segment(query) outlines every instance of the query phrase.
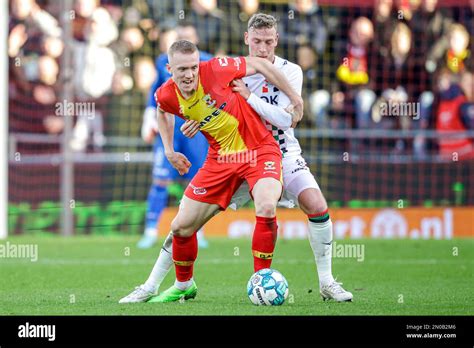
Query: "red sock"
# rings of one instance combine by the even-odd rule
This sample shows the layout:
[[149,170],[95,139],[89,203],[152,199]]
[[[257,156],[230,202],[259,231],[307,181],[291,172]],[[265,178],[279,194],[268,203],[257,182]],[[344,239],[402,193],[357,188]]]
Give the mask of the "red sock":
[[193,264],[197,257],[198,249],[196,232],[190,237],[181,237],[173,235],[172,249],[173,261],[175,265],[176,275],[176,279],[181,282],[187,281],[192,278],[193,274]]
[[254,271],[256,272],[265,268],[270,268],[272,261],[273,253],[277,237],[277,224],[276,217],[270,218],[256,216],[256,224],[252,241],[252,251],[254,258]]

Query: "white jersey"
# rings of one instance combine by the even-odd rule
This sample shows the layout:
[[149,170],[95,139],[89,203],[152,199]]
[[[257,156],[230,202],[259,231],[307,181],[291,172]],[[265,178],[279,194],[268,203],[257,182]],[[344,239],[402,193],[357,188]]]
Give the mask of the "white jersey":
[[[291,103],[288,97],[276,87],[266,81],[262,74],[258,73],[243,78],[243,80],[253,94],[270,104],[282,108],[286,108]],[[295,137],[293,128],[289,128],[285,131],[262,118],[262,120],[266,126],[272,133],[274,137],[279,144],[283,157],[297,156],[301,154],[301,148],[298,141]],[[303,77],[302,69],[298,65],[276,56],[273,65],[282,72],[287,79],[294,90],[301,96]]]

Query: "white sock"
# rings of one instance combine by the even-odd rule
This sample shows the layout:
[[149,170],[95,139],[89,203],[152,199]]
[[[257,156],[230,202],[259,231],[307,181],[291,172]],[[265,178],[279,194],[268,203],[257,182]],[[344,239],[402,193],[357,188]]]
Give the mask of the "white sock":
[[144,232],[145,236],[150,237],[157,237],[157,229],[155,228],[146,228]]
[[203,229],[201,228],[195,233],[197,233],[197,237],[198,241],[200,239],[204,239]]
[[193,278],[192,278],[187,281],[181,282],[177,280],[176,279],[174,284],[178,289],[183,291],[188,289],[192,285],[193,281]]
[[152,292],[156,292],[173,265],[172,252],[172,233],[170,232],[164,242],[161,250],[157,260],[147,280],[144,285],[146,290]]
[[325,285],[334,281],[331,268],[332,258],[332,222],[330,219],[327,221],[322,223],[308,222],[309,228],[309,240],[315,257],[320,285]]

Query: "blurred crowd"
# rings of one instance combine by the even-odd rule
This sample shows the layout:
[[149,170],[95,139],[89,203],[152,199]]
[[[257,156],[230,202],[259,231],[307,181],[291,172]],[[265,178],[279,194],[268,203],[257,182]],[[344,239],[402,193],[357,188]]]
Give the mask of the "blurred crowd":
[[[150,87],[159,76],[154,62],[178,36],[194,36],[200,50],[216,55],[247,55],[247,50],[242,37],[251,14],[261,11],[273,14],[279,19],[279,55],[300,65],[304,74],[303,96],[305,101],[305,116],[298,128],[361,129],[462,131],[474,128],[474,60],[472,54],[474,30],[474,1],[466,0],[455,6],[443,6],[436,0],[374,0],[374,6],[351,7],[323,6],[313,0],[275,1],[242,0],[228,1],[206,0],[75,0],[73,9],[65,12],[61,0],[10,0],[10,12],[8,46],[9,63],[10,132],[60,134],[64,127],[64,117],[58,114],[58,103],[63,103],[65,81],[69,78],[74,88],[74,103],[94,104],[94,114],[79,110],[75,113],[72,146],[76,151],[84,151],[89,147],[102,149],[108,136],[139,136],[143,112]],[[402,139],[394,140],[392,151],[403,153],[408,151],[423,158],[432,148],[448,154],[454,151],[468,155],[474,151],[472,139],[462,138],[434,141],[418,136],[408,142]],[[73,50],[71,66],[64,66],[63,55],[66,46]],[[71,21],[72,36],[66,43],[62,21]],[[192,32],[178,35],[179,24]],[[363,139],[357,146],[364,146]]]

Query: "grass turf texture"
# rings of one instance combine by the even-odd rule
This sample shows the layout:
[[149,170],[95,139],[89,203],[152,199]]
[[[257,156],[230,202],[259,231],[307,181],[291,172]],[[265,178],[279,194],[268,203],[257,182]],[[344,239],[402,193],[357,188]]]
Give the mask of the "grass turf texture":
[[[474,261],[474,240],[365,240],[337,241],[337,245],[348,243],[365,245],[365,259],[359,263],[356,258],[333,258],[333,272],[354,295],[354,303],[323,302],[319,295],[316,270],[308,240],[278,240],[273,266],[283,274],[289,282],[290,296],[281,307],[259,307],[252,305],[246,294],[246,284],[252,273],[253,265],[250,250],[250,240],[210,239],[210,249],[200,250],[195,267],[195,279],[199,289],[196,299],[180,303],[148,303],[119,305],[117,301],[147,279],[160,247],[143,251],[135,248],[137,237],[76,237],[64,239],[55,237],[22,237],[9,237],[9,244],[38,244],[38,262],[32,262],[28,259],[0,258],[0,315],[323,315],[473,315],[474,291],[472,287],[472,273]],[[160,288],[164,290],[174,282],[174,269]]]

